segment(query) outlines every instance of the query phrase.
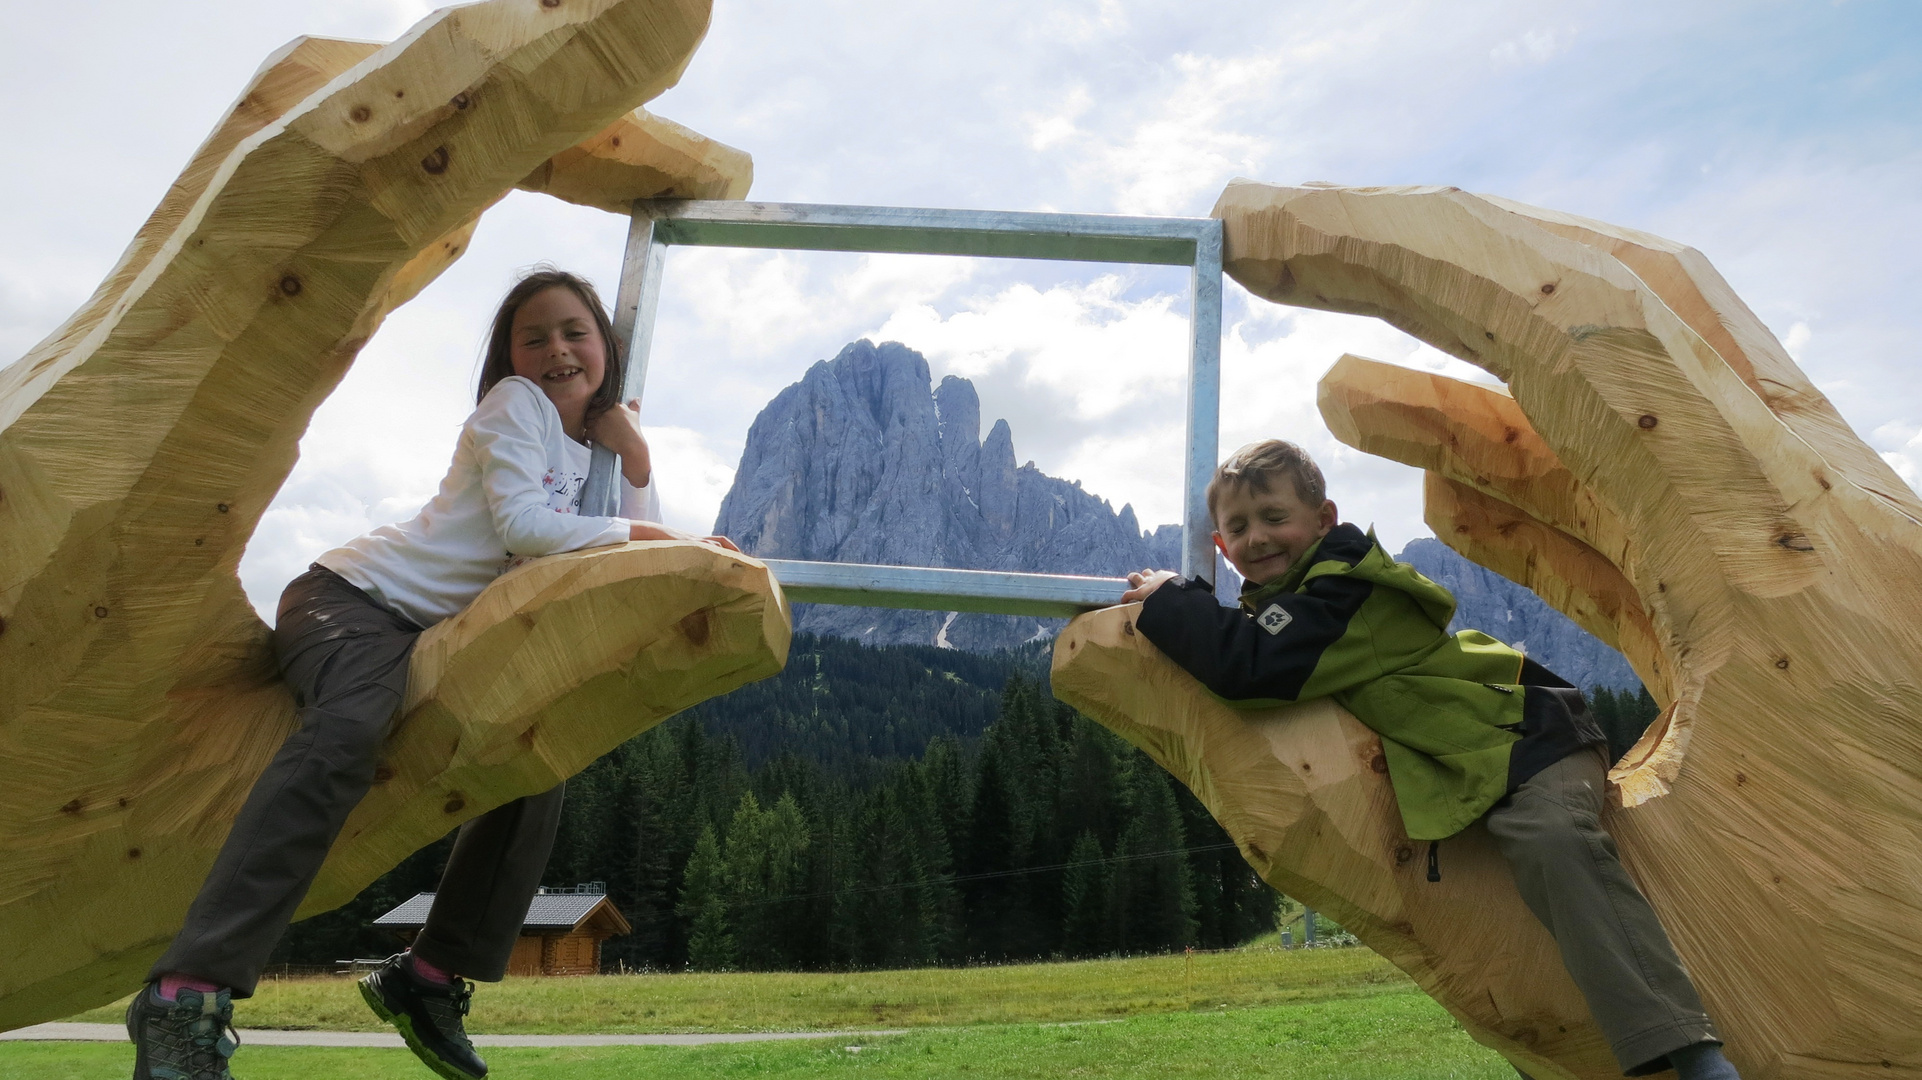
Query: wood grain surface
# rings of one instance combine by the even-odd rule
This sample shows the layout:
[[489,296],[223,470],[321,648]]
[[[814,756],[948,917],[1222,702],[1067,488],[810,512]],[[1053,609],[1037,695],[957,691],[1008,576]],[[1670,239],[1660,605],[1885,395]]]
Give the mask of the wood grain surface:
[[[479,214],[518,184],[610,210],[636,196],[741,197],[752,175],[748,156],[636,109],[675,82],[708,26],[707,0],[493,0],[435,13],[390,46],[302,38],[270,57],[193,158],[93,298],[42,344],[0,373],[0,956],[0,1028],[54,1018],[112,999],[136,985],[177,925],[251,783],[291,725],[292,704],[276,676],[267,634],[241,591],[235,568],[261,514],[289,473],[310,417],[384,318],[458,258]],[[692,545],[630,545],[542,560],[500,580],[465,614],[430,631],[382,782],[353,818],[303,912],[340,903],[400,857],[495,804],[544,789],[671,711],[780,669],[789,631],[779,590],[755,561]]]
[[[1279,303],[1376,316],[1490,373],[1499,390],[1344,356],[1319,386],[1323,416],[1349,445],[1426,469],[1427,521],[1445,543],[1518,582],[1623,651],[1665,710],[1611,774],[1615,806],[1605,819],[1629,868],[1663,919],[1745,1077],[1922,1077],[1922,506],[1922,502],[1853,432],[1700,253],[1658,237],[1448,188],[1280,187],[1236,180],[1214,208],[1226,231],[1226,271],[1256,294]],[[1540,927],[1521,907],[1507,871],[1477,829],[1443,843],[1444,882],[1410,878],[1385,774],[1372,770],[1366,730],[1325,703],[1265,712],[1231,712],[1124,629],[1128,615],[1119,609],[1081,617],[1056,646],[1056,688],[1065,698],[1138,742],[1197,790],[1269,882],[1333,915],[1410,973],[1475,1034],[1533,1076],[1604,1077],[1617,1072]]]

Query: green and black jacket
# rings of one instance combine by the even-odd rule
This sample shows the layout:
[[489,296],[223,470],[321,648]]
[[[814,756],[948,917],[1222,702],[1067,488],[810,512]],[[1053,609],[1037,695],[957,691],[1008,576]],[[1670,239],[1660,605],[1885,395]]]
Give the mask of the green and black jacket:
[[1390,778],[1411,839],[1445,839],[1469,825],[1534,772],[1579,747],[1603,741],[1576,690],[1514,649],[1479,631],[1444,632],[1456,609],[1453,595],[1409,566],[1394,561],[1370,534],[1344,523],[1335,527],[1276,582],[1243,592],[1240,609],[1223,608],[1200,579],[1166,584],[1148,598],[1136,622],[1146,637],[1217,696],[1240,705],[1273,705],[1330,696],[1381,735]]

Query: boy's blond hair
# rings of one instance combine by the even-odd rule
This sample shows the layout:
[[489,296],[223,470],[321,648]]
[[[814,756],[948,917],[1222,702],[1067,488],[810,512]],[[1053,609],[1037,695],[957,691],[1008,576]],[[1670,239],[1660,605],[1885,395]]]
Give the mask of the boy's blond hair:
[[1206,489],[1206,501],[1211,521],[1215,520],[1218,498],[1226,492],[1250,488],[1265,495],[1276,480],[1285,478],[1294,485],[1296,496],[1309,508],[1319,508],[1326,500],[1326,483],[1322,472],[1310,456],[1298,445],[1280,439],[1268,439],[1242,446],[1219,465]]

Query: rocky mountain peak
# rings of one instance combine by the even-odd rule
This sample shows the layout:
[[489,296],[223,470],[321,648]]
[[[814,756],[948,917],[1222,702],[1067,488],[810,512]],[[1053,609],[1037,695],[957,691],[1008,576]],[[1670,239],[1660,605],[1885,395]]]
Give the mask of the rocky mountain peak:
[[[1000,418],[982,440],[979,396],[969,380],[949,375],[934,387],[925,357],[899,343],[861,340],[811,367],[800,381],[778,393],[752,424],[739,468],[714,527],[753,554],[777,558],[1117,576],[1144,566],[1176,566],[1179,561],[1179,526],[1143,533],[1130,506],[1117,513],[1106,500],[1027,464],[1017,467],[1012,429]],[[796,628],[877,643],[935,644],[974,649],[1008,646],[1053,633],[1058,620],[799,605]]]

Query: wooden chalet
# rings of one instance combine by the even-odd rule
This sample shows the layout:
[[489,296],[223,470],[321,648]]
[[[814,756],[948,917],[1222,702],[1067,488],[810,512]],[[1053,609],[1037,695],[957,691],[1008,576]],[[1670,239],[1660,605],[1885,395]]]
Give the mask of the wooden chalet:
[[[566,888],[542,888],[533,898],[521,932],[509,960],[508,975],[591,975],[600,973],[600,946],[605,939],[629,933],[632,927],[606,896],[604,884],[597,882]],[[392,929],[409,942],[423,925],[436,894],[424,891],[375,919],[374,926]]]

